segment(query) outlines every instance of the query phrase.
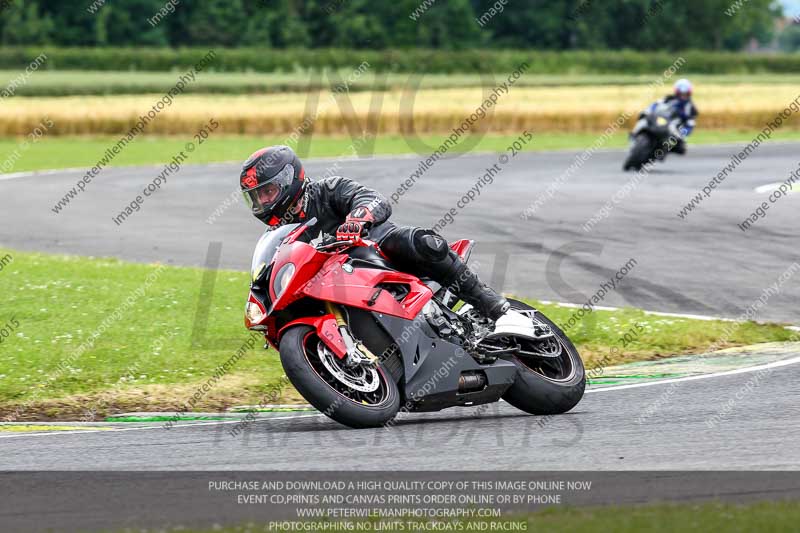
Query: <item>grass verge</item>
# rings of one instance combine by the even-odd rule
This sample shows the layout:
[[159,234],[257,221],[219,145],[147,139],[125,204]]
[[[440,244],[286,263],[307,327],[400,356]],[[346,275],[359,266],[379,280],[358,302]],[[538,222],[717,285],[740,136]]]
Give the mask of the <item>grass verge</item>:
[[[12,161],[5,173],[60,168],[91,168],[119,138],[116,137],[50,137],[22,146],[23,138],[0,138],[0,160]],[[197,164],[231,161],[242,161],[252,152],[266,145],[286,143],[286,136],[213,136],[190,155],[190,163]],[[144,136],[127,145],[114,160],[114,166],[151,165],[167,163],[184,148],[189,137],[168,137]],[[522,147],[523,151],[540,151],[570,149],[577,150],[592,146],[600,135],[589,133],[534,133],[534,141]],[[376,139],[373,155],[396,155],[417,153],[421,158],[427,158],[447,137],[442,135],[423,135],[417,138],[430,148],[426,151],[419,149],[405,137],[396,135],[383,135]],[[297,148],[302,157],[329,157],[352,156],[353,139],[349,137],[315,135],[310,149]],[[519,136],[486,134],[475,144],[467,138],[454,147],[450,152],[504,152]],[[755,131],[700,131],[691,136],[690,146],[695,145],[723,143],[748,143],[759,133]],[[627,132],[621,132],[610,137],[602,148],[620,148],[628,146]],[[773,136],[773,140],[794,141],[800,140],[800,131],[780,131]]]
[[[266,393],[275,398],[275,386],[284,376],[276,353],[264,350],[257,334],[226,374],[215,377],[216,371],[246,345],[251,334],[243,329],[242,311],[248,288],[248,275],[242,272],[218,271],[214,293],[201,300],[202,269],[128,263],[117,260],[41,254],[0,249],[0,257],[9,258],[0,272],[0,292],[6,301],[0,313],[0,416],[12,416],[17,419],[76,418],[106,415],[126,411],[169,411],[181,408],[206,384],[211,384],[191,405],[193,410],[218,410],[241,404],[256,404]],[[728,323],[652,316],[628,308],[621,311],[596,311],[568,333],[587,359],[587,369],[601,361],[606,364],[703,350],[727,335]],[[791,333],[779,326],[747,323],[735,329],[723,347],[791,339]],[[566,321],[575,309],[533,303],[558,323]],[[284,386],[274,403],[294,403],[302,400],[293,389]],[[633,328],[642,331],[633,341],[609,358],[609,349],[621,346],[621,338]],[[199,328],[196,319],[200,302],[208,305],[207,327]]]

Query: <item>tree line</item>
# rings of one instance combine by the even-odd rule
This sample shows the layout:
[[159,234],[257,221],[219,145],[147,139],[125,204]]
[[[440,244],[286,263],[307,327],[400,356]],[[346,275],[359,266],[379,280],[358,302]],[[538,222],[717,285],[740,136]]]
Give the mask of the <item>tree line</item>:
[[9,45],[172,47],[201,46],[285,48],[343,48],[381,50],[392,48],[472,49],[476,48],[566,50],[636,49],[641,50],[740,50],[752,41],[770,42],[781,9],[770,0],[750,0],[731,13],[731,0],[373,0],[81,0],[1,0],[0,5],[0,44]]

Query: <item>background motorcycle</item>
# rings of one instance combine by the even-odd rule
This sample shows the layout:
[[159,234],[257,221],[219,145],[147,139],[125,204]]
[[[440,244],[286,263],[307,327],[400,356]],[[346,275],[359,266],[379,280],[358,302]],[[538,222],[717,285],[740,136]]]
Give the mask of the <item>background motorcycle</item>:
[[[375,244],[367,240],[357,245],[348,241],[313,246],[303,240],[303,233],[316,222],[315,218],[301,225],[286,225],[264,234],[257,244],[253,259],[251,287],[245,314],[245,327],[263,332],[270,345],[278,349],[285,373],[301,395],[322,413],[339,422],[354,428],[376,427],[390,422],[399,411],[435,411],[454,406],[473,406],[503,399],[523,411],[541,415],[567,412],[581,400],[585,387],[584,366],[575,347],[559,328],[537,310],[521,302],[511,299],[512,307],[529,316],[535,326],[532,338],[519,331],[494,332],[491,324],[468,305],[457,307],[457,298],[436,283],[395,270],[380,253]],[[466,260],[474,242],[460,239],[450,247]]]
[[623,166],[623,170],[635,169],[639,170],[646,164],[655,160],[663,161],[678,137],[677,128],[677,118],[673,107],[666,103],[660,102],[651,105],[641,116],[631,134],[631,146],[629,154]]

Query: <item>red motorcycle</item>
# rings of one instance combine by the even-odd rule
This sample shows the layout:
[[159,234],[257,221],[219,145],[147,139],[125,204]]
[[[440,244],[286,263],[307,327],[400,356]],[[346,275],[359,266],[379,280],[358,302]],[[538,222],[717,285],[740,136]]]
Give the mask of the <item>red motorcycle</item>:
[[[246,308],[245,324],[250,330],[263,331],[269,344],[278,350],[287,378],[308,402],[335,421],[354,428],[375,427],[388,424],[399,412],[436,411],[455,406],[471,406],[503,400],[520,409],[539,416],[569,412],[581,399],[585,388],[585,368],[575,347],[560,329],[536,309],[512,299],[512,308],[530,319],[532,327],[504,329],[479,315],[470,305],[460,305],[452,293],[435,282],[398,271],[383,256],[375,243],[344,241],[313,245],[303,236],[316,222],[314,218],[302,224],[285,225],[262,235],[254,252],[250,293]],[[450,246],[465,262],[475,242],[461,239]]]

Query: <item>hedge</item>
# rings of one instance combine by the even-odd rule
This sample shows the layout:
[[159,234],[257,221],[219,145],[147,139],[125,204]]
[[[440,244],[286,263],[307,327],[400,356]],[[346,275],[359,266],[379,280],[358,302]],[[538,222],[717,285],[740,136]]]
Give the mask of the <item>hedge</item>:
[[[366,60],[373,72],[468,73],[480,72],[509,73],[524,61],[529,64],[528,73],[545,74],[648,74],[660,72],[674,63],[679,56],[687,60],[681,72],[713,74],[800,73],[800,53],[778,54],[695,51],[675,52],[601,51],[465,50],[456,51],[415,49],[405,50],[298,49],[288,50],[240,48],[234,49],[218,48],[211,69],[220,72],[290,72],[310,70],[355,68]],[[184,70],[194,64],[208,52],[208,48],[95,48],[5,47],[0,50],[0,69],[23,69],[41,52],[48,58],[42,68],[55,70],[156,71]]]

